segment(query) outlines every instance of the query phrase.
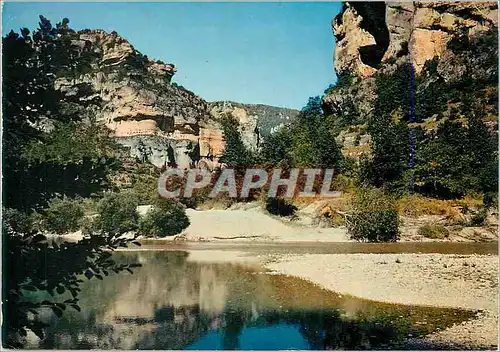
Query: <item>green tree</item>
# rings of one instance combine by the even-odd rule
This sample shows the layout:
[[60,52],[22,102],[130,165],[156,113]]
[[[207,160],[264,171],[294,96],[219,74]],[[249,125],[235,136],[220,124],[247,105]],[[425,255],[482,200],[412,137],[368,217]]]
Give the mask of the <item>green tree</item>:
[[[121,239],[118,233],[108,237],[97,231],[77,243],[53,244],[44,236],[31,230],[31,225],[26,218],[30,212],[43,209],[54,196],[71,195],[85,195],[107,187],[106,180],[111,165],[115,163],[114,146],[109,137],[100,133],[101,126],[95,123],[83,124],[84,120],[92,117],[92,110],[99,101],[94,99],[82,100],[82,96],[91,96],[91,86],[84,84],[74,87],[74,94],[67,94],[54,88],[56,79],[62,76],[73,77],[89,71],[91,61],[100,55],[93,52],[89,45],[79,46],[73,44],[78,35],[69,28],[67,18],[54,27],[41,15],[39,28],[32,33],[26,28],[21,29],[21,33],[11,32],[2,38],[3,50],[3,93],[2,97],[3,117],[3,204],[15,211],[2,219],[3,278],[2,295],[3,324],[2,329],[4,347],[21,348],[28,329],[42,339],[45,325],[36,317],[42,308],[50,308],[59,318],[69,305],[79,311],[78,295],[83,277],[101,279],[112,271],[131,270],[132,265],[119,265],[112,260],[110,251],[125,246],[134,239]],[[55,298],[46,300],[28,299],[25,293],[29,291],[47,292]],[[59,208],[51,217],[54,221],[59,220],[57,214],[65,211]],[[66,291],[72,295],[67,299],[62,298]],[[65,226],[74,227],[70,220]],[[21,225],[13,221],[27,221]]]
[[185,207],[181,204],[173,200],[164,199],[163,198],[157,200],[153,206],[144,217],[139,220],[139,233],[146,236],[157,237],[162,237],[171,236],[179,233],[189,226],[190,222],[185,212]]
[[289,152],[293,142],[292,137],[290,126],[286,126],[265,138],[259,156],[262,161],[273,165],[280,164],[286,164],[290,165],[292,161]]
[[221,118],[221,122],[225,143],[225,147],[223,152],[219,159],[220,163],[225,164],[230,167],[244,167],[249,166],[255,163],[255,158],[244,144],[237,126],[238,126],[238,121],[231,115],[226,115]]
[[398,213],[394,199],[379,189],[375,188],[365,188],[358,191],[352,206],[352,209],[348,215],[346,223],[348,231],[352,238],[359,241],[378,242],[393,242],[398,240],[400,232],[399,229],[400,222]]
[[269,137],[264,141],[260,156],[264,162],[274,164],[281,163],[286,165],[305,166],[313,166],[327,168],[339,168],[343,158],[340,149],[335,141],[334,137],[330,128],[328,119],[326,119],[322,111],[320,97],[311,97],[306,105],[301,111],[296,121],[290,125],[283,128],[279,131]]
[[48,208],[42,210],[42,225],[45,230],[59,234],[64,234],[68,232],[78,230],[80,226],[80,222],[83,218],[84,214],[83,207],[77,201],[66,198],[62,199],[55,199],[50,203]]
[[400,180],[409,166],[410,140],[410,131],[408,126],[410,106],[411,76],[413,68],[409,65],[401,65],[393,74],[380,74],[376,76],[376,84],[378,97],[373,115],[368,124],[368,131],[372,138],[372,157],[370,162],[363,165],[371,170],[363,172],[373,178],[369,182],[377,186],[392,186]]
[[429,134],[421,152],[416,175],[422,191],[447,198],[452,197],[462,196],[470,191],[485,192],[496,192],[498,185],[498,161],[497,138],[479,118],[471,117],[466,121],[452,121],[448,120],[441,124],[436,131]]
[[[3,49],[3,94],[2,98],[3,112],[3,160],[4,190],[3,199],[6,206],[13,208],[28,210],[40,205],[44,205],[58,193],[65,194],[57,189],[57,185],[66,186],[60,179],[73,180],[76,172],[82,176],[94,169],[84,160],[76,164],[66,160],[49,163],[43,162],[38,164],[25,158],[24,149],[31,143],[44,143],[46,138],[55,131],[47,132],[53,123],[65,123],[82,119],[82,110],[96,103],[96,100],[81,101],[80,97],[92,87],[83,84],[76,87],[76,94],[68,95],[55,89],[54,82],[60,75],[71,76],[89,69],[91,60],[97,55],[88,47],[80,48],[71,43],[77,34],[68,27],[69,20],[65,19],[54,27],[41,15],[39,28],[32,33],[24,27],[19,34],[12,31],[2,39]],[[96,177],[97,185],[100,177]]]

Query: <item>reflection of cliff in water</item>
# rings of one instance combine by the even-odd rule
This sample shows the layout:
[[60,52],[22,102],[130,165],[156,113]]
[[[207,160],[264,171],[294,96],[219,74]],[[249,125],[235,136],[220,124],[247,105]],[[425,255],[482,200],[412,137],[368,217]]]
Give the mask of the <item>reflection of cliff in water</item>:
[[211,349],[244,349],[252,348],[283,349],[287,348],[320,349],[345,348],[349,349],[382,347],[411,334],[415,336],[426,334],[472,317],[473,312],[450,309],[414,307],[378,303],[331,293],[303,280],[285,276],[260,274],[244,267],[225,264],[201,264],[188,261],[186,252],[171,252],[141,251],[115,254],[119,262],[139,262],[144,265],[133,273],[108,276],[104,281],[87,281],[82,288],[81,299],[82,312],[67,311],[61,320],[47,316],[51,323],[47,338],[34,347],[55,348],[181,349],[186,348]]

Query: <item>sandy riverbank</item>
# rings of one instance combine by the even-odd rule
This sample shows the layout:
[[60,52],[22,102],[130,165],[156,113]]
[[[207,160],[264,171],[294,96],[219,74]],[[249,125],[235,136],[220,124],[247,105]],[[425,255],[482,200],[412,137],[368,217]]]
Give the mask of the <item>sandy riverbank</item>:
[[[344,226],[338,227],[322,227],[305,224],[304,218],[294,221],[269,214],[259,205],[255,203],[248,203],[244,209],[206,210],[200,210],[186,209],[191,225],[179,235],[163,239],[168,241],[173,240],[178,240],[196,242],[227,242],[231,241],[286,242],[319,242],[330,243],[351,241],[347,230]],[[436,241],[455,242],[475,242],[494,241],[498,240],[498,233],[490,233],[482,228],[465,228],[461,231],[450,235],[450,237],[442,240],[430,239],[416,234],[419,226],[426,222],[426,218],[419,222],[419,219],[402,219],[405,224],[401,228],[401,235],[400,242],[432,242]]]
[[[178,235],[159,238],[149,238],[148,241],[156,241],[160,243],[174,241],[203,242],[234,242],[313,243],[329,243],[352,242],[345,226],[335,227],[328,227],[326,222],[320,222],[314,225],[316,218],[310,215],[311,210],[298,212],[301,216],[293,220],[285,217],[274,216],[265,211],[258,202],[251,203],[239,203],[233,208],[221,210],[202,210],[186,209],[186,213],[189,218],[190,225]],[[481,227],[471,228],[464,228],[458,233],[453,234],[443,240],[429,239],[417,234],[418,227],[427,222],[429,217],[421,219],[412,219],[404,218],[399,242],[494,242],[498,240],[498,234],[496,230],[492,231]],[[60,236],[47,234],[48,237],[74,242],[83,238],[82,230]],[[316,204],[311,204],[308,208],[322,208]],[[129,233],[125,236],[133,236],[133,233]]]
[[422,338],[412,338],[404,348],[421,349],[496,349],[498,345],[498,255],[404,254],[276,254],[256,255],[240,251],[222,250],[194,250],[190,252],[189,260],[204,262],[216,261],[221,262],[244,263],[251,266],[260,264],[276,273],[300,277],[333,291],[372,300],[409,305],[420,305],[461,308],[481,311],[477,318]]
[[349,240],[346,230],[341,228],[328,228],[310,227],[302,226],[271,216],[258,207],[245,210],[215,210],[199,211],[187,208],[186,212],[190,221],[190,226],[179,235],[175,238],[190,241],[257,241],[294,242],[345,242]]
[[267,259],[266,267],[280,273],[304,278],[333,291],[379,301],[406,304],[464,308],[482,311],[476,319],[428,336],[422,339],[415,339],[411,341],[413,348],[433,348],[444,346],[468,349],[472,348],[485,349],[496,348],[498,341],[498,256],[423,254],[313,254],[309,255],[278,255]]

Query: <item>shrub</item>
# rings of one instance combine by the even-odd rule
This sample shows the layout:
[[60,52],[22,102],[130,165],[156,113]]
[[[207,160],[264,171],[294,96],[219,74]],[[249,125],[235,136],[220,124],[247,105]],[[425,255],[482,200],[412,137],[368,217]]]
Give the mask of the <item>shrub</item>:
[[133,175],[132,180],[132,192],[136,194],[137,199],[140,204],[150,204],[156,197],[158,193],[157,186],[158,175],[151,175],[139,174],[137,175]]
[[442,225],[434,224],[426,224],[419,228],[417,234],[431,239],[443,239],[448,237],[449,235],[449,230],[443,226]]
[[89,198],[83,198],[80,203],[84,211],[84,215],[86,216],[93,215],[97,214],[97,207],[99,199]]
[[32,221],[30,217],[26,214],[16,209],[8,208],[2,208],[2,226],[11,231],[19,233],[25,233],[29,232],[32,228]]
[[488,215],[488,211],[486,207],[482,207],[479,211],[472,216],[470,222],[470,226],[483,226],[486,222],[487,217]]
[[343,226],[345,225],[345,221],[344,217],[340,214],[336,212],[334,212],[330,214],[324,214],[324,216],[328,218],[330,222],[332,227],[338,227]]
[[493,192],[486,192],[483,196],[482,204],[488,209],[491,207],[493,207],[497,208],[498,206],[498,194],[497,194]]
[[97,207],[99,215],[95,220],[95,228],[101,230],[106,233],[112,234],[129,231],[137,229],[138,215],[136,209],[139,204],[137,197],[133,192],[122,192],[120,193],[107,193],[99,203]]
[[143,236],[158,237],[162,237],[171,236],[179,233],[189,226],[190,222],[185,212],[184,206],[176,201],[164,199],[158,199],[153,207],[139,222],[139,231]]
[[359,190],[353,202],[352,209],[348,215],[346,221],[347,228],[351,238],[359,241],[378,242],[391,242],[399,240],[399,216],[394,199],[378,189],[374,188],[366,188]]
[[455,202],[448,200],[442,200],[425,197],[417,194],[415,195],[406,195],[398,199],[397,203],[399,214],[411,217],[417,217],[425,215],[442,215],[450,218],[457,219],[460,217],[460,212],[455,206]]
[[59,234],[63,234],[72,231],[79,230],[80,222],[83,219],[84,213],[83,207],[81,206],[80,202],[66,198],[62,199],[56,199],[51,202],[48,207],[41,212],[41,225],[42,229]]
[[357,186],[358,181],[355,177],[347,176],[344,174],[338,174],[340,175],[336,175],[334,179],[332,188],[338,191],[345,192],[351,192],[355,190]]
[[283,216],[292,216],[298,208],[286,200],[282,198],[278,198],[272,197],[274,198],[267,198],[266,205],[266,210],[270,213],[274,215]]
[[[194,190],[192,196],[190,197],[182,197],[178,198],[178,201],[186,207],[189,208],[195,209],[197,208],[204,203],[213,198],[210,198],[209,195],[211,191],[211,187],[204,187],[206,188],[198,189]],[[225,194],[225,192],[223,196],[219,194],[217,198],[223,198]]]
[[101,232],[101,223],[99,215],[94,215],[96,216],[90,216],[85,218],[85,220],[82,224],[81,228],[82,232],[84,235],[88,235]]

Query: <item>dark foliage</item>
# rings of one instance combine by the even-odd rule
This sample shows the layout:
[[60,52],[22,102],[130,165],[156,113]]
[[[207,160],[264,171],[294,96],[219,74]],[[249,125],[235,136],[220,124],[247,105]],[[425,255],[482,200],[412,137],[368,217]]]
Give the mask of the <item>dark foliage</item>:
[[183,205],[173,200],[160,198],[155,203],[153,207],[144,217],[140,219],[139,226],[139,231],[142,235],[154,237],[162,237],[171,236],[179,233],[189,226],[190,222],[187,216]]
[[264,140],[260,153],[260,158],[266,162],[275,165],[279,164],[284,165],[282,164],[292,165],[292,158],[289,152],[293,142],[289,127],[285,127],[270,135]]
[[221,121],[225,143],[225,148],[219,160],[220,162],[230,167],[244,167],[249,166],[255,163],[255,158],[252,154],[246,147],[243,142],[241,135],[238,129],[238,123],[232,115],[227,115],[222,117]]
[[139,203],[138,197],[132,192],[121,192],[119,193],[107,193],[100,201],[97,208],[99,214],[97,219],[95,221],[95,228],[107,234],[115,234],[130,231],[137,229],[139,215],[136,210]]
[[[112,142],[107,130],[93,121],[92,108],[99,101],[79,99],[91,91],[90,85],[75,86],[75,94],[67,94],[55,89],[54,83],[59,76],[72,77],[91,71],[91,63],[98,55],[91,50],[89,45],[80,46],[72,44],[77,34],[68,27],[67,18],[54,27],[41,15],[39,28],[32,33],[24,27],[19,34],[12,31],[3,38],[3,94],[2,98],[3,116],[3,205],[10,208],[2,220],[3,275],[2,294],[3,321],[2,326],[4,348],[22,348],[29,329],[42,339],[45,325],[37,317],[43,309],[50,309],[59,318],[69,306],[79,311],[78,297],[83,277],[101,279],[112,272],[129,271],[136,265],[121,265],[114,262],[110,252],[119,247],[124,247],[134,239],[120,239],[118,233],[108,237],[96,232],[77,243],[49,243],[44,235],[34,232],[29,213],[42,210],[53,197],[70,196],[86,196],[106,188],[108,172],[116,165],[116,145]],[[45,221],[53,231],[60,232],[73,229],[77,220],[82,214],[79,208],[64,209],[59,203],[56,209],[49,207]],[[43,300],[36,293],[46,292],[55,298]],[[28,297],[31,290],[35,297]]]
[[[3,226],[3,276],[9,279],[3,281],[3,335],[4,347],[13,348],[21,348],[28,329],[34,332],[39,338],[43,339],[45,324],[37,318],[43,309],[51,309],[56,316],[61,317],[68,307],[80,311],[78,301],[79,287],[85,277],[89,279],[96,278],[101,280],[106,276],[126,270],[132,273],[132,268],[138,264],[121,265],[114,262],[110,252],[120,247],[126,247],[131,240],[110,236],[93,235],[76,243],[49,243],[43,234],[27,233],[22,234],[14,231],[7,226]],[[29,291],[39,291],[48,292],[54,299],[40,301],[26,298]]]
[[[368,125],[368,131],[372,137],[372,156],[360,161],[362,182],[397,191],[413,190],[431,196],[445,198],[461,197],[469,191],[492,192],[497,189],[498,170],[497,135],[483,120],[485,116],[498,114],[498,105],[495,96],[497,81],[497,59],[498,45],[493,43],[496,33],[490,32],[471,38],[459,31],[450,45],[455,54],[452,63],[460,68],[461,74],[445,80],[441,75],[439,59],[429,60],[420,74],[416,77],[411,66],[404,63],[390,74],[382,73],[376,75],[377,99],[373,116]],[[457,47],[463,40],[466,44]]]
[[48,208],[42,210],[43,217],[42,218],[42,228],[47,231],[61,235],[69,232],[78,230],[80,226],[80,222],[84,216],[84,212],[83,208],[78,201],[65,198],[63,199],[55,199],[50,203]]
[[416,175],[422,193],[438,195],[448,198],[466,195],[468,191],[487,192],[496,191],[498,186],[498,162],[497,139],[480,119],[470,117],[465,124],[459,121],[446,121],[434,132],[426,136],[425,142],[420,151]]
[[268,198],[266,202],[266,210],[270,213],[274,215],[283,216],[290,216],[294,215],[294,214],[297,209],[298,208],[289,202],[282,198]]
[[352,238],[359,241],[376,242],[393,242],[399,240],[399,226],[400,224],[398,212],[393,198],[385,194],[380,190],[367,188],[359,191],[353,203],[353,208],[348,217],[346,223],[348,231]]
[[[95,103],[95,101],[80,101],[79,97],[90,87],[78,87],[77,94],[69,96],[54,88],[55,79],[63,75],[70,76],[79,74],[88,69],[91,61],[95,56],[88,46],[82,47],[74,46],[71,41],[75,38],[75,32],[68,27],[69,20],[65,19],[54,27],[44,17],[40,15],[40,27],[32,33],[24,27],[19,34],[12,31],[2,39],[3,45],[3,146],[4,204],[8,207],[27,210],[43,205],[57,194],[67,194],[71,196],[70,188],[82,191],[89,185],[96,186],[101,183],[106,168],[113,163],[110,157],[102,156],[98,167],[89,156],[77,161],[62,158],[47,160],[27,159],[23,150],[31,143],[50,143],[49,138],[56,132],[46,133],[53,124],[65,124],[82,119],[82,109]],[[86,138],[92,139],[92,134],[81,134]],[[66,148],[71,149],[72,144],[68,141]],[[95,179],[87,178],[91,174]],[[75,187],[68,185],[76,183]]]

